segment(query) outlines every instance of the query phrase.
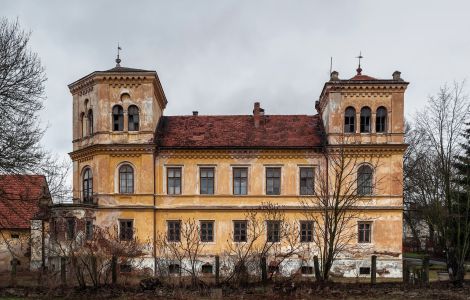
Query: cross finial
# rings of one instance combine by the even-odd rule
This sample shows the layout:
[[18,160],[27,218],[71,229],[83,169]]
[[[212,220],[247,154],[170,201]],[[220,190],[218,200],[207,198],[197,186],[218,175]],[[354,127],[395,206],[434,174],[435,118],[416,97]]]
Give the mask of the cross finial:
[[361,50],[359,56],[355,57],[358,58],[358,68],[356,69],[357,73],[357,75],[361,75],[362,70],[361,65],[361,59],[363,58],[362,54]]
[[118,41],[117,53],[117,57],[115,61],[116,61],[116,67],[120,67],[120,64],[121,60],[119,54],[120,54],[120,50],[122,50],[122,49],[119,44],[119,43]]

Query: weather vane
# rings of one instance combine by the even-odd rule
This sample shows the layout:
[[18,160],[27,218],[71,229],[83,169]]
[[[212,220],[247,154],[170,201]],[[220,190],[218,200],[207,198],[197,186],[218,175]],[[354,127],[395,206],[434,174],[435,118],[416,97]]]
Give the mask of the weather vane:
[[117,53],[117,57],[115,61],[116,61],[116,66],[119,67],[120,67],[120,64],[121,60],[119,54],[120,54],[120,50],[122,50],[122,49],[119,44],[119,43],[118,41]]
[[361,50],[359,56],[355,57],[358,58],[358,68],[356,69],[357,73],[357,75],[361,75],[362,70],[361,65],[361,59],[365,57],[362,56],[362,54]]

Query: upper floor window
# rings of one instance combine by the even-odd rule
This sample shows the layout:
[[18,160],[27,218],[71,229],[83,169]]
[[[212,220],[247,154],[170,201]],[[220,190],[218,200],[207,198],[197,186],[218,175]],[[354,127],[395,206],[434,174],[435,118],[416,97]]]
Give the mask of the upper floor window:
[[181,194],[181,167],[170,167],[168,168],[167,169],[167,193],[170,194],[175,195]]
[[128,109],[128,130],[131,131],[138,131],[139,129],[139,110],[137,106],[133,105],[130,105]]
[[357,193],[360,195],[371,195],[372,193],[372,177],[373,173],[372,168],[368,165],[363,165],[359,167],[357,177]]
[[168,241],[173,242],[179,242],[180,240],[181,221],[177,220],[178,221],[168,221],[167,224],[168,228],[167,229],[167,237]]
[[372,224],[369,222],[358,222],[358,242],[361,243],[370,243],[371,241],[371,228]]
[[70,240],[74,239],[75,237],[75,218],[67,218],[67,239]]
[[273,221],[269,220],[271,221],[266,221],[267,223],[267,241],[270,242],[279,242],[280,240],[280,221]]
[[81,131],[80,133],[82,138],[86,136],[87,135],[86,132],[86,125],[85,114],[83,111],[80,115],[80,127],[81,125],[80,129]]
[[203,167],[205,168],[200,168],[200,194],[214,194],[214,168],[212,167]]
[[301,221],[300,224],[300,241],[303,242],[313,242],[313,228],[314,224],[313,221]]
[[385,107],[382,106],[377,109],[376,116],[376,131],[377,133],[381,133],[386,132],[387,115],[387,111]]
[[313,195],[314,193],[314,168],[312,167],[303,167],[301,168],[300,169],[300,195]]
[[368,107],[364,107],[361,109],[360,116],[360,132],[363,133],[369,133],[371,128],[370,124],[371,120],[371,109]]
[[344,132],[347,133],[354,133],[355,131],[355,120],[356,112],[354,108],[352,107],[348,107],[345,111],[345,115]]
[[133,238],[134,231],[133,226],[133,220],[120,220],[119,223],[119,239],[123,241],[128,240],[126,241],[134,239]]
[[134,174],[133,169],[130,165],[124,164],[126,165],[122,165],[119,169],[119,193],[126,194],[130,194],[134,193]]
[[123,131],[124,129],[124,117],[123,110],[122,106],[118,105],[115,105],[112,110],[113,118],[113,131]]
[[86,168],[83,173],[82,182],[82,199],[84,203],[90,203],[92,202],[93,188],[93,179],[92,172],[90,168]]
[[202,242],[213,242],[214,240],[214,221],[201,221],[200,224],[200,238]]
[[247,182],[248,168],[244,167],[236,167],[238,168],[233,168],[233,194],[236,195],[246,195],[247,193]]
[[235,221],[233,222],[234,226],[234,229],[233,238],[235,242],[246,242],[247,240],[247,222],[246,220],[242,220],[240,221]]
[[280,190],[281,172],[281,168],[279,167],[269,167],[267,168],[266,169],[266,194],[269,195],[280,195]]
[[88,110],[88,117],[87,115],[88,121],[88,133],[89,135],[93,135],[94,131],[93,124],[93,112],[90,108],[90,110]]

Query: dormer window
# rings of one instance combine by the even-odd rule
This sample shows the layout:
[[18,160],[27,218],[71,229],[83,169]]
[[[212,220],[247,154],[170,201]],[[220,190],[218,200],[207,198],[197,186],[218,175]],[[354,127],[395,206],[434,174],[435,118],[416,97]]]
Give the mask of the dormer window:
[[139,129],[139,110],[137,106],[133,105],[130,105],[128,109],[128,130],[131,131],[138,131]]
[[371,128],[370,124],[371,116],[371,109],[368,107],[364,107],[361,109],[360,118],[360,132],[363,133],[369,133]]
[[123,131],[124,127],[123,128],[124,123],[124,119],[123,110],[122,106],[118,105],[115,105],[113,108],[112,112],[113,116],[113,131]]

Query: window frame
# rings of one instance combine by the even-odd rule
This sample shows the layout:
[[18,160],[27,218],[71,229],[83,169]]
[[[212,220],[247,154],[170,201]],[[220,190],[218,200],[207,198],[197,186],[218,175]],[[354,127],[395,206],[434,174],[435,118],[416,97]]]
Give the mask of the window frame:
[[[377,108],[376,113],[375,127],[376,133],[386,133],[387,131],[387,117],[388,113],[386,107],[382,106],[381,106]],[[384,115],[383,116],[379,115],[379,111],[384,113]]]
[[[202,195],[214,195],[215,193],[215,167],[211,166],[203,166],[199,167],[199,193]],[[212,172],[212,177],[208,176],[203,177],[203,172]],[[205,185],[206,190],[204,192],[203,190],[203,186]],[[212,190],[210,192],[210,182],[212,186],[211,185]],[[205,184],[203,184],[203,179],[205,182]]]
[[93,110],[91,109],[88,110],[87,119],[87,132],[89,136],[93,135],[94,134],[93,117]]
[[93,240],[94,236],[94,227],[93,220],[89,219],[86,219],[85,224],[85,239],[88,240]]
[[[119,219],[119,240],[122,241],[132,241],[134,238],[134,220],[132,219]],[[130,224],[132,226],[127,226]]]
[[[134,167],[128,163],[124,163],[119,166],[118,171],[118,190],[120,194],[134,194],[135,182],[134,183],[135,180]],[[125,175],[125,178],[121,177]],[[122,185],[124,181],[125,185]],[[126,170],[123,169],[126,168]]]
[[[350,106],[349,106],[345,109],[344,122],[344,133],[351,134],[355,133],[356,131],[356,110],[354,107]],[[348,112],[352,112],[352,116],[348,115]],[[345,129],[348,128],[348,130]],[[352,129],[351,127],[352,125]]]
[[[133,104],[128,107],[128,131],[139,131],[140,129],[140,110],[138,106],[134,104]],[[135,110],[135,112],[131,112],[131,110]]]
[[[362,164],[358,167],[357,172],[357,195],[362,196],[372,196],[373,194],[373,181],[374,171],[372,167],[370,165],[366,164]],[[365,175],[369,175],[369,177],[366,182],[366,181],[363,177],[363,176],[367,176]],[[366,169],[370,171],[371,172],[361,172]],[[366,187],[363,183],[368,183]]]
[[[267,236],[266,237],[266,241],[270,243],[279,243],[281,239],[280,240],[281,232],[281,221],[279,220],[266,220],[266,232]],[[272,226],[276,226],[277,224],[277,229]],[[276,233],[277,232],[276,236],[274,233]]]
[[[303,243],[310,243],[314,241],[314,222],[310,220],[303,220],[299,222],[300,232],[300,242]],[[302,225],[306,225],[306,226],[305,230],[303,227],[305,227]],[[311,228],[307,228],[309,227],[309,224]],[[305,237],[304,234],[304,230],[305,232]]]
[[[371,133],[371,123],[372,111],[369,106],[365,106],[361,108],[360,113],[360,133]],[[368,115],[365,113],[368,112]]]
[[68,217],[70,218],[66,218],[66,239],[69,240],[73,240],[76,236],[76,219],[72,217]]
[[87,204],[92,203],[93,203],[93,173],[90,166],[85,166],[83,170],[81,178],[82,178],[82,202]]
[[[357,225],[358,231],[357,230],[358,236],[358,243],[363,244],[371,244],[372,242],[372,222],[370,221],[358,221]],[[361,226],[368,226],[368,228],[361,228]]]
[[[167,195],[181,195],[182,193],[182,183],[183,173],[182,169],[184,169],[180,166],[169,166],[167,167],[166,168],[166,189]],[[175,193],[176,188],[176,184],[172,186],[172,192],[170,192],[170,179],[171,179],[173,183],[174,183],[177,178],[179,178],[179,192]],[[177,171],[175,170],[179,171],[179,177],[174,176],[170,178],[170,171]]]
[[[306,195],[315,195],[315,168],[312,166],[303,166],[299,167],[299,195],[305,196]],[[302,182],[303,184],[302,171],[306,171],[304,170],[310,170],[312,171],[311,192],[309,191],[303,192],[302,187],[303,189]],[[311,177],[304,177],[306,186],[305,185],[304,189],[308,189],[308,185],[309,179]]]
[[[181,240],[181,224],[182,224],[181,220],[167,220],[167,241],[170,242],[180,242]],[[175,227],[176,228],[170,228],[173,227],[170,225],[179,225],[177,226],[172,226]],[[177,228],[177,232],[175,231]]]
[[[244,166],[236,166],[232,167],[232,194],[235,195],[239,196],[248,195],[248,184],[249,172],[248,167]],[[243,175],[242,171],[246,171],[246,175],[245,177],[241,176]],[[236,176],[236,172],[240,172],[240,176]],[[243,194],[243,183],[245,184],[244,187],[245,189]]]
[[[233,220],[233,241],[237,243],[242,243],[247,242],[248,238],[248,221],[246,220]],[[238,226],[239,228],[237,229],[237,224],[242,225],[244,226]],[[244,229],[244,234],[242,233],[243,231]],[[245,226],[244,227],[244,228],[241,227]],[[243,238],[244,236],[244,240]]]
[[[281,181],[282,175],[282,167],[274,166],[266,166],[265,169],[265,194],[268,195],[274,196],[279,195],[281,195],[281,189],[282,185]],[[272,172],[276,171],[280,172],[278,177],[273,175],[268,177],[268,175],[269,171],[273,171]],[[268,190],[268,183],[271,179],[272,181],[273,190],[271,191]],[[276,179],[278,184],[278,190],[276,194],[275,190],[275,187]]]
[[[213,220],[200,220],[199,223],[199,237],[201,242],[204,243],[213,243],[215,240],[215,221]],[[209,226],[203,226],[205,225],[211,225],[212,228],[203,228]]]
[[[124,111],[122,106],[118,104],[112,107],[112,131],[115,132],[120,132],[124,131]],[[116,126],[117,124],[117,128],[116,130]],[[115,110],[116,108],[116,112]]]

